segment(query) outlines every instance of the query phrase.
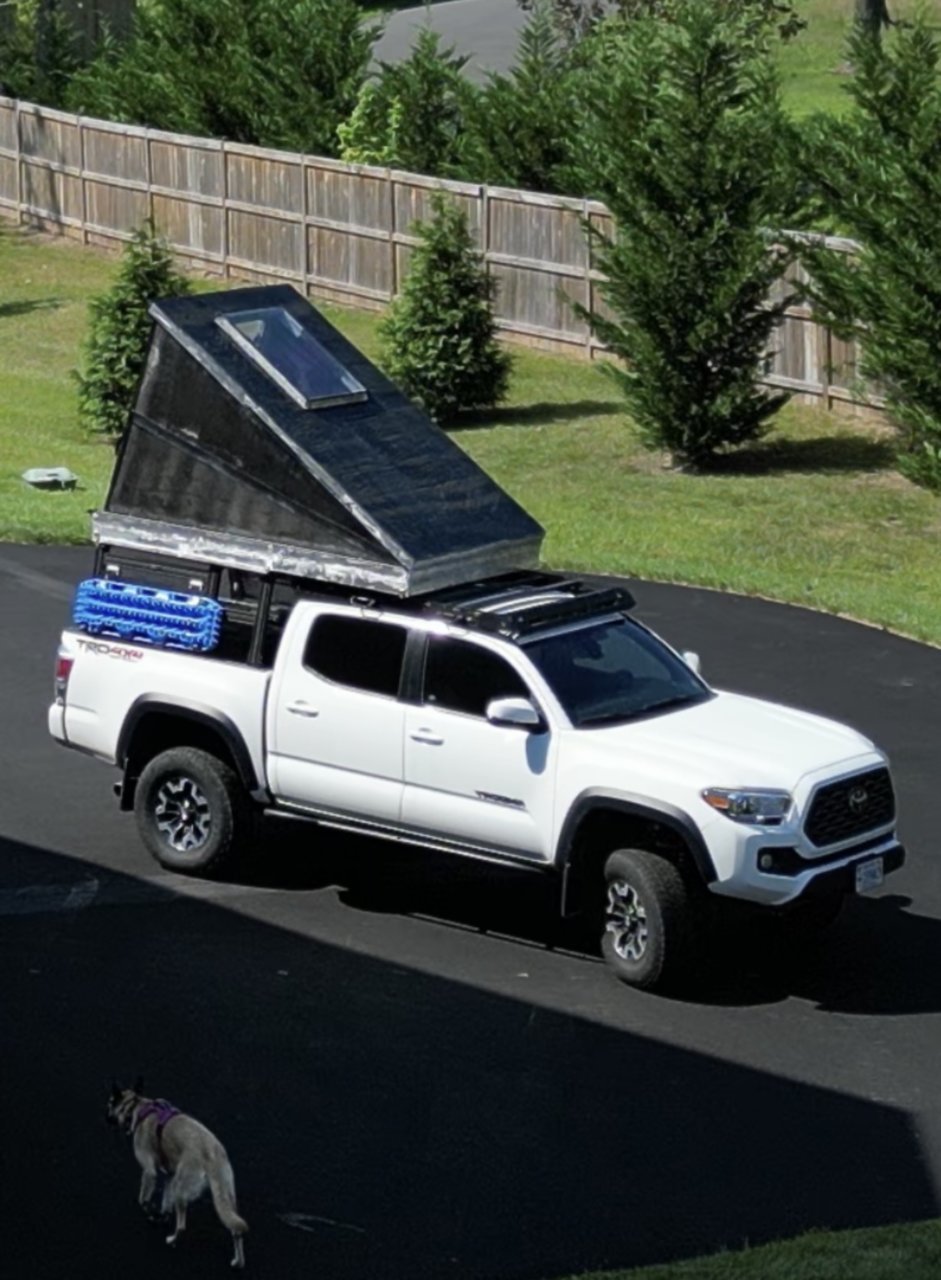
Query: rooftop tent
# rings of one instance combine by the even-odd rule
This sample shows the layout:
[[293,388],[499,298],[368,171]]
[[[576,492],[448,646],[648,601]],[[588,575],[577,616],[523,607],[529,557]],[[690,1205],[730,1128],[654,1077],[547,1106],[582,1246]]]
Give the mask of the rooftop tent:
[[290,285],[273,285],[161,300],[150,307],[155,323],[137,402],[123,434],[107,501],[93,519],[96,541],[264,573],[277,572],[409,596],[535,564],[543,534],[541,527]]

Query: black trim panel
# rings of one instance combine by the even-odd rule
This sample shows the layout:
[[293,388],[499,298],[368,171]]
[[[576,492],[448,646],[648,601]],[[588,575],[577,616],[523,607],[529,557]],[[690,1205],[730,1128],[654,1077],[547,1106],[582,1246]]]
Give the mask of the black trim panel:
[[[858,841],[840,850],[827,854],[810,857],[801,855],[797,849],[789,846],[764,846],[758,849],[756,856],[759,873],[779,876],[797,876],[809,870],[813,870],[843,861],[877,848],[894,838],[892,828],[888,829],[875,836],[863,841]],[[774,860],[773,866],[769,868],[762,867],[761,860],[763,855],[771,855]]]
[[122,769],[126,769],[130,744],[141,720],[151,713],[168,715],[198,723],[209,727],[221,737],[231,752],[241,779],[247,790],[254,791],[260,787],[251,757],[240,730],[228,716],[214,708],[185,700],[170,702],[155,695],[145,694],[140,696],[131,704],[120,733],[116,751],[116,762]]
[[[858,855],[849,863],[816,876],[793,902],[799,903],[814,897],[834,891],[850,894],[855,893],[855,873],[857,865],[872,858],[881,858],[885,876],[899,869],[905,863],[906,853],[904,847],[898,844],[881,853],[865,853]],[[793,903],[785,905],[785,910]]]
[[562,866],[569,865],[576,833],[583,820],[593,811],[604,810],[622,813],[627,816],[652,821],[666,827],[682,838],[704,883],[711,885],[718,877],[711,855],[699,830],[688,815],[674,806],[665,804],[653,805],[647,798],[629,793],[591,788],[582,793],[572,805],[563,825],[557,848],[556,864]]

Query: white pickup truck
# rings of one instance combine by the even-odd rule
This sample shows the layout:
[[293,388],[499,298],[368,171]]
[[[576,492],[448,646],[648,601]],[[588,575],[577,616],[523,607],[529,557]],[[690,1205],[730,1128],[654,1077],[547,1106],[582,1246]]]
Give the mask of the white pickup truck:
[[176,871],[218,875],[257,840],[256,812],[274,810],[482,861],[535,869],[557,877],[562,912],[585,911],[598,920],[603,954],[622,981],[652,989],[690,965],[712,906],[730,898],[821,924],[836,916],[845,895],[874,889],[904,860],[886,757],[860,733],[829,719],[708,687],[693,655],[677,653],[630,615],[630,593],[548,574],[520,573],[408,600],[362,596],[344,588],[313,591],[244,614],[243,647],[236,643],[240,591],[223,600],[231,634],[216,654],[195,655],[70,628],[62,636],[48,726],[56,740],[121,768],[120,806],[134,810],[142,841],[161,865]]

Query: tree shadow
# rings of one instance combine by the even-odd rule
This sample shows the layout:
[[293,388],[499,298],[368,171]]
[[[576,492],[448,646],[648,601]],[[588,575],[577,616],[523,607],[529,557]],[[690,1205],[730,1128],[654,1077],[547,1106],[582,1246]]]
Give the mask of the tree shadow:
[[449,430],[478,429],[500,426],[545,426],[573,421],[582,418],[620,415],[625,413],[623,404],[617,401],[589,400],[562,403],[542,402],[527,405],[499,407],[487,410],[468,411],[447,426]]
[[786,472],[839,474],[844,472],[886,470],[894,466],[897,448],[892,439],[848,433],[816,437],[803,440],[774,439],[717,456],[707,469],[710,474],[729,475],[767,475]]
[[40,311],[54,310],[60,308],[63,304],[63,300],[56,297],[4,302],[0,303],[0,320],[22,317]]

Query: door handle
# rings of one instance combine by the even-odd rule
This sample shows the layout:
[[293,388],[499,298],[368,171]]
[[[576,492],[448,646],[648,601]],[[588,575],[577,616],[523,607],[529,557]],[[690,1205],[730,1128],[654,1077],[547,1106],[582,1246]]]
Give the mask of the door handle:
[[286,709],[289,713],[312,718],[319,716],[319,711],[303,701],[299,701],[288,705]]
[[428,730],[420,730],[409,735],[414,742],[430,745],[442,745],[444,741],[443,737],[435,734]]

